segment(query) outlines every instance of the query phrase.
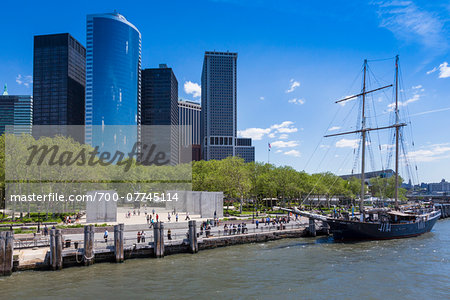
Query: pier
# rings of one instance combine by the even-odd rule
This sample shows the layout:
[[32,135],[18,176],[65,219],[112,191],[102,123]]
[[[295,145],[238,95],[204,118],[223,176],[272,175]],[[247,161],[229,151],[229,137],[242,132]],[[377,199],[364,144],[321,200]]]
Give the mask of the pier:
[[[143,258],[163,258],[164,256],[183,253],[190,253],[194,254],[204,250],[242,244],[265,242],[287,238],[295,238],[311,236],[309,230],[308,224],[291,221],[290,223],[271,225],[260,224],[257,229],[253,223],[241,233],[236,230],[223,230],[223,226],[213,227],[208,233],[200,229],[200,224],[194,220],[187,222],[175,224],[156,223],[152,230],[148,231],[154,234],[145,237],[145,242],[138,243],[136,238],[132,237],[136,232],[125,232],[123,223],[113,226],[114,237],[107,240],[95,239],[95,235],[99,236],[104,229],[90,225],[84,227],[83,240],[75,240],[64,237],[59,229],[53,229],[49,232],[50,247],[38,247],[15,250],[15,258],[11,263],[10,271],[39,270],[60,270],[64,268],[76,266],[89,266],[93,264],[108,262],[113,263],[121,263],[128,259]],[[327,235],[327,229],[321,225],[315,224],[316,235]],[[169,240],[168,232],[169,227],[177,224],[178,228],[172,228],[172,232]]]

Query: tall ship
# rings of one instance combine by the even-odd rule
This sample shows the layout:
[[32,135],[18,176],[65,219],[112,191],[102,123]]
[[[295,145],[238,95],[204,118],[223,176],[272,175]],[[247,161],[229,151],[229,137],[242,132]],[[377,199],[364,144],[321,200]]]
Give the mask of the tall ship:
[[[328,224],[335,240],[378,240],[414,237],[431,231],[436,222],[442,213],[431,204],[419,204],[399,206],[399,172],[400,148],[399,141],[401,134],[401,129],[408,124],[400,122],[399,111],[399,58],[398,54],[395,58],[395,83],[369,90],[366,89],[367,67],[367,60],[364,60],[363,71],[363,84],[361,93],[336,101],[338,104],[356,98],[361,98],[361,106],[360,127],[353,131],[325,135],[325,137],[339,136],[353,134],[360,134],[361,160],[361,190],[359,200],[359,216],[353,213],[334,214],[330,217],[301,210],[295,207],[291,209],[283,209],[312,219],[324,221]],[[394,173],[395,179],[394,204],[387,207],[377,207],[365,208],[364,203],[365,188],[367,136],[369,132],[374,131],[386,130],[393,129],[395,137],[394,149],[395,153],[395,168]],[[394,87],[394,101],[391,106],[394,111],[394,122],[388,126],[380,127],[373,127],[367,126],[366,103],[367,94]]]

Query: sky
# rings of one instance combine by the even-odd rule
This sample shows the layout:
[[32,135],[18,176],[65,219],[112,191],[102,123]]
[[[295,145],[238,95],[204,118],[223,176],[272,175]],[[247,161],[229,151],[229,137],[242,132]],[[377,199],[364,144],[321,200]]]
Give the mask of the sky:
[[[213,50],[238,52],[238,134],[242,137],[253,137],[257,161],[289,166],[312,173],[326,171],[341,174],[359,171],[357,134],[323,138],[327,134],[355,130],[361,98],[340,105],[333,102],[342,98],[360,93],[362,85],[362,67],[364,59],[368,59],[367,89],[372,89],[394,83],[395,55],[400,56],[400,111],[402,119],[407,125],[403,130],[404,148],[401,152],[401,162],[408,162],[410,169],[402,168],[400,174],[414,183],[439,181],[443,178],[450,179],[450,3],[446,1],[304,1],[284,0],[278,1],[256,0],[164,1],[8,1],[2,4],[0,62],[0,84],[8,83],[9,94],[32,94],[33,35],[69,32],[85,46],[86,36],[86,14],[118,11],[140,30],[142,37],[142,68],[151,68],[163,62],[172,67],[179,83],[179,98],[200,102],[200,80],[204,52]],[[372,132],[367,144],[369,149],[367,158],[369,169],[392,168],[392,132],[385,130],[379,133]],[[392,119],[393,88],[388,88],[367,97],[368,123],[374,127],[389,125]]]

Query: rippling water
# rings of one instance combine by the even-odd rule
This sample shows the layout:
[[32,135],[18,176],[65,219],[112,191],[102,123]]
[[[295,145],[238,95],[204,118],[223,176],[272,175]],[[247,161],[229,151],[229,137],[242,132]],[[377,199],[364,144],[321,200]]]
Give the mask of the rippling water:
[[0,299],[31,298],[35,299],[62,298],[138,298],[142,299],[169,298],[226,299],[246,298],[264,299],[295,298],[382,298],[399,299],[403,298],[448,299],[450,294],[450,220],[438,221],[432,232],[415,238],[387,241],[377,241],[354,243],[333,243],[331,238],[293,239],[257,244],[235,246],[199,252],[195,255],[187,254],[168,256],[163,259],[142,259],[128,260],[121,264],[106,263],[85,267],[68,268],[58,272],[18,272],[7,278],[0,278]]

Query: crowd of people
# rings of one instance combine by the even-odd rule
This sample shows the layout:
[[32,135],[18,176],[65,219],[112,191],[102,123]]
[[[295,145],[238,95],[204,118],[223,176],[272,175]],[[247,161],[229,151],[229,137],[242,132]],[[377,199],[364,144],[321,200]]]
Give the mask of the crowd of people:
[[229,225],[225,224],[223,230],[224,228],[224,235],[226,235],[243,234],[248,233],[248,229],[246,224],[244,223],[240,223],[238,224],[231,224]]

